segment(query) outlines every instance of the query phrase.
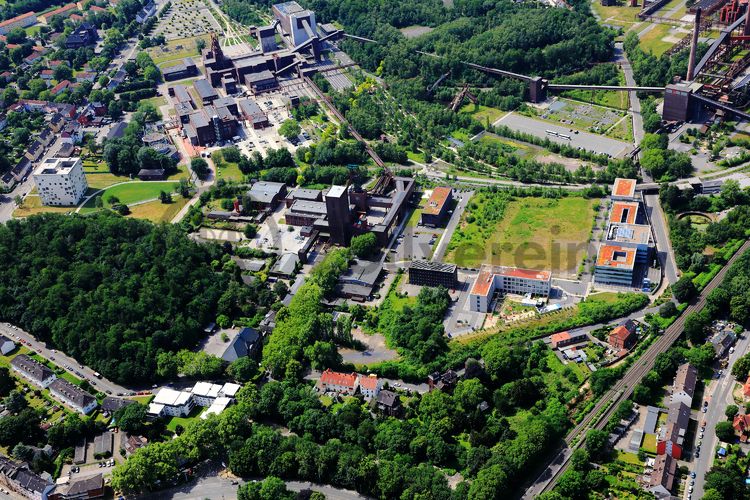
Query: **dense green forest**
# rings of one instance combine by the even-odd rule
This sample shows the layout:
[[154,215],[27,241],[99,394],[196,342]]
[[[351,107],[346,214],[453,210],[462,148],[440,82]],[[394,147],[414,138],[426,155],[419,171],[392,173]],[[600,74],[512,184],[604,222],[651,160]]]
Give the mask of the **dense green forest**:
[[13,220],[0,227],[0,252],[6,256],[6,263],[0,270],[0,318],[15,324],[116,381],[132,383],[151,380],[156,368],[158,353],[194,346],[205,325],[215,319],[217,306],[228,284],[229,275],[214,272],[211,264],[222,257],[221,247],[194,243],[176,226],[167,225],[155,226],[150,223],[103,213],[88,217],[45,214],[21,221]]
[[[495,78],[483,76],[471,70],[467,71],[459,61],[467,61],[515,72],[531,72],[549,77],[564,74],[586,67],[589,63],[609,60],[612,54],[612,33],[600,26],[587,10],[586,2],[579,2],[581,11],[575,10],[541,8],[536,4],[516,3],[509,1],[481,2],[457,0],[452,8],[446,8],[440,0],[367,2],[363,0],[311,0],[308,4],[322,19],[339,21],[352,33],[378,40],[378,45],[347,42],[344,49],[364,67],[374,71],[382,62],[386,75],[402,79],[420,77],[428,84],[448,69],[453,70],[452,78],[459,80],[494,82]],[[397,29],[412,25],[422,25],[436,28],[430,33],[408,41]],[[415,50],[440,55],[445,59],[415,54]]]

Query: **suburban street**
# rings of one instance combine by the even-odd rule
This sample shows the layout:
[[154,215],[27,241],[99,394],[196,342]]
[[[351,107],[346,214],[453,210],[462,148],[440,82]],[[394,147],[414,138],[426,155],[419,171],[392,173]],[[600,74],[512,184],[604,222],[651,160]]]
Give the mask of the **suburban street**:
[[59,351],[47,348],[45,344],[37,340],[30,334],[22,330],[7,323],[0,323],[0,333],[17,342],[19,338],[26,341],[25,346],[35,351],[43,357],[50,360],[54,363],[61,367],[70,366],[69,372],[74,374],[75,370],[81,372],[99,391],[104,392],[109,391],[113,396],[119,393],[126,394],[133,390],[116,384],[104,378],[98,379],[92,375],[96,372],[89,367],[81,365],[77,360]]
[[[693,470],[696,474],[694,489],[693,493],[696,499],[702,498],[704,493],[705,474],[711,469],[715,455],[715,450],[719,441],[715,433],[715,424],[726,420],[725,409],[727,405],[735,404],[732,393],[736,380],[730,373],[737,359],[746,354],[750,345],[750,335],[746,334],[735,343],[735,352],[728,357],[728,365],[720,379],[711,381],[709,406],[707,412],[703,417],[706,422],[701,455],[695,462]],[[707,387],[706,394],[710,393]],[[702,421],[699,419],[699,426]]]

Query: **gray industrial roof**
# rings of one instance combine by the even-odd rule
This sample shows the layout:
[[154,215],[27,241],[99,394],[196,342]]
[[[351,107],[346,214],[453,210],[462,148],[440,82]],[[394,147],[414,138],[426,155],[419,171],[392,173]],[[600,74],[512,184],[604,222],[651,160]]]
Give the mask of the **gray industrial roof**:
[[202,79],[194,81],[194,86],[200,97],[203,99],[209,98],[214,96],[218,97],[218,94],[208,81],[209,80]]
[[253,184],[251,188],[247,193],[251,200],[255,202],[259,202],[268,203],[284,189],[285,185],[284,183],[274,182],[260,181]]
[[279,259],[274,266],[272,270],[273,273],[289,276],[293,274],[299,261],[299,257],[294,253],[284,253]]

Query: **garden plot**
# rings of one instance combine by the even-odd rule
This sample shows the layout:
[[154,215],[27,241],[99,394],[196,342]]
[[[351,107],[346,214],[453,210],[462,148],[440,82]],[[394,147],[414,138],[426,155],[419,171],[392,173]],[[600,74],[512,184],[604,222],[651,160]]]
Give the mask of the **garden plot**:
[[167,40],[172,40],[193,37],[207,34],[212,32],[223,33],[223,29],[219,23],[212,14],[206,4],[200,0],[178,0],[173,3],[171,8],[167,14],[159,24],[155,32],[156,35],[164,35]]

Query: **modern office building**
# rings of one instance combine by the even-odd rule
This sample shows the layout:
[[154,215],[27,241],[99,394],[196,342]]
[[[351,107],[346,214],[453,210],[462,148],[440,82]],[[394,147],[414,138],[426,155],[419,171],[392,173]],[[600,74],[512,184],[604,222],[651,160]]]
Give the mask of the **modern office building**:
[[48,158],[34,171],[33,176],[43,205],[64,206],[76,206],[84,196],[88,188],[88,184],[85,176],[80,158]]
[[457,282],[457,266],[454,264],[448,264],[423,260],[411,261],[408,269],[409,283],[421,286],[434,286],[432,287],[442,286],[451,289],[455,289]]
[[552,277],[550,272],[488,265],[483,265],[471,289],[469,300],[469,307],[471,311],[480,312],[489,312],[493,296],[496,291],[522,295],[529,294],[543,296],[548,296],[551,289],[551,281]]
[[633,285],[634,270],[636,259],[637,249],[614,244],[605,244],[600,247],[595,267],[594,278],[597,283],[629,286]]
[[452,189],[449,187],[436,187],[433,191],[425,206],[422,211],[421,218],[421,223],[426,226],[438,227],[442,225],[447,216],[452,199]]
[[641,224],[611,223],[607,231],[606,242],[617,245],[636,249],[636,263],[647,264],[651,256],[654,245],[650,226]]

